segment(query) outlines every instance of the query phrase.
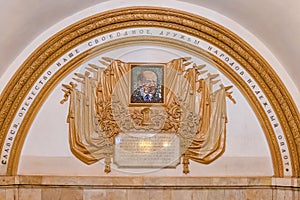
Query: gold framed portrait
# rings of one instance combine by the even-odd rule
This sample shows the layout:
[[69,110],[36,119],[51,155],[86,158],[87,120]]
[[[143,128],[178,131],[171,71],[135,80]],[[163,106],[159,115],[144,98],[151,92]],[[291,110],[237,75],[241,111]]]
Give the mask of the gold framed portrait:
[[129,85],[130,91],[130,102],[129,100],[130,105],[141,105],[145,106],[150,105],[160,105],[165,103],[165,93],[164,89],[165,73],[165,69],[166,65],[162,63],[130,63],[130,87]]

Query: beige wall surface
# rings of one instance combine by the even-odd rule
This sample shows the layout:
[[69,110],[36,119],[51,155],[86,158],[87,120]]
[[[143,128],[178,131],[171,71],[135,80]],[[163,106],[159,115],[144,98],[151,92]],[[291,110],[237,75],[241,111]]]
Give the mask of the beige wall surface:
[[244,199],[285,200],[299,199],[300,193],[298,189],[300,179],[259,177],[253,178],[223,178],[175,177],[164,178],[158,177],[130,177],[126,178],[122,177],[77,177],[19,176],[13,177],[1,177],[0,196],[0,200],[25,200],[29,199],[38,200],[58,199],[73,200],[97,200],[101,199],[112,200],[137,200],[141,199],[150,200],[160,199],[169,200],[205,200],[209,199],[213,200],[224,199],[237,200]]

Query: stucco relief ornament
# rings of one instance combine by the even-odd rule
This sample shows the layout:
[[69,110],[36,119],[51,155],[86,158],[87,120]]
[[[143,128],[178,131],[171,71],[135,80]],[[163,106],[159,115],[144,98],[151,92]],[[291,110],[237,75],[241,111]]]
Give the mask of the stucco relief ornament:
[[[128,138],[122,148],[125,153],[121,155],[131,168],[130,162],[136,162],[132,165],[137,168],[158,166],[163,167],[169,167],[163,162],[159,163],[159,159],[165,160],[174,155],[167,149],[173,141],[172,136],[178,138],[179,146],[173,145],[172,150],[178,150],[178,160],[182,159],[183,173],[189,173],[189,160],[206,164],[211,162],[220,156],[224,152],[227,116],[226,115],[226,96],[235,103],[235,101],[228,90],[233,86],[226,87],[216,79],[219,74],[210,74],[207,70],[203,70],[206,65],[198,65],[187,58],[178,58],[165,63],[127,63],[111,58],[103,57],[100,62],[102,67],[91,63],[84,74],[75,73],[74,81],[63,85],[64,97],[61,103],[69,101],[69,111],[67,119],[69,126],[69,143],[72,153],[85,164],[92,164],[104,158],[106,174],[111,171],[111,163],[126,166],[117,160],[119,151],[116,150],[116,146],[120,147],[123,138]],[[136,155],[141,156],[142,164],[132,160]],[[130,139],[142,134],[144,138]],[[165,141],[159,141],[162,137]],[[177,167],[176,161],[173,167]]]

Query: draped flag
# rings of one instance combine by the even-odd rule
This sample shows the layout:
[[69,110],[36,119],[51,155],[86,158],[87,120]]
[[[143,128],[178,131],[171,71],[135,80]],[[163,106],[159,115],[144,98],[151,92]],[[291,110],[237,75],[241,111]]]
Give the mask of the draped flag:
[[85,164],[92,164],[104,158],[105,166],[104,171],[108,173],[111,171],[110,165],[114,157],[114,148],[117,136],[131,132],[163,134],[174,134],[180,138],[180,156],[182,160],[184,173],[188,173],[189,160],[206,164],[211,162],[221,156],[225,149],[227,115],[226,110],[226,96],[235,103],[235,101],[228,90],[233,86],[225,86],[217,80],[218,74],[211,74],[205,69],[206,65],[198,65],[190,61],[190,58],[178,58],[166,63],[128,63],[103,56],[100,66],[90,63],[84,74],[76,73],[73,81],[68,84],[63,84],[64,98],[61,103],[69,101],[69,112],[67,118],[69,126],[69,143],[72,153]]

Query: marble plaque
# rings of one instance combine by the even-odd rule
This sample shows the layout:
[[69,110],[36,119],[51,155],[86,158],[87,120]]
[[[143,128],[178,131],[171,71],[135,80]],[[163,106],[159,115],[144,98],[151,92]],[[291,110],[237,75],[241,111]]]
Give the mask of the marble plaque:
[[172,167],[176,167],[180,162],[180,141],[179,137],[174,134],[156,133],[123,133],[115,138],[115,142],[114,163],[119,167],[144,168],[153,168]]

